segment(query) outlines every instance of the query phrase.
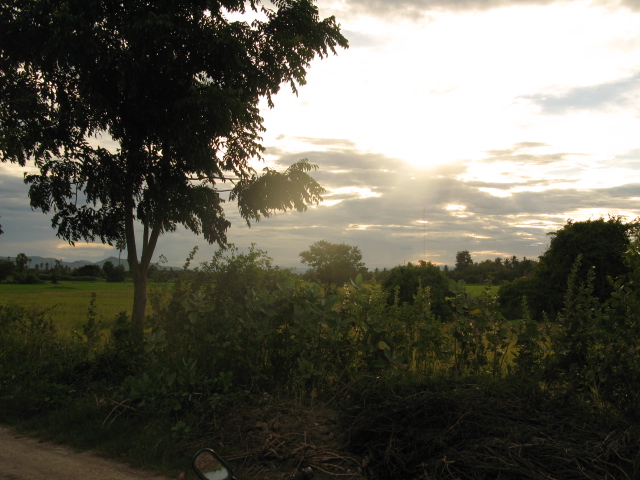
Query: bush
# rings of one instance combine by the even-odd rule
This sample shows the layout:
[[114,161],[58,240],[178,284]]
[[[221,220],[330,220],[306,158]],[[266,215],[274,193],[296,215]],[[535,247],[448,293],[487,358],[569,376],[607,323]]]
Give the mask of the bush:
[[35,273],[31,272],[14,272],[13,277],[13,283],[22,284],[35,284],[42,283],[39,277]]
[[123,282],[126,276],[126,271],[124,265],[121,264],[115,267],[111,261],[106,261],[103,266],[103,271],[105,275],[107,282],[112,282],[116,283]]
[[605,301],[610,297],[612,290],[607,278],[620,276],[627,272],[623,259],[623,255],[629,246],[630,234],[633,230],[635,223],[623,223],[621,217],[613,217],[606,220],[602,219],[579,222],[568,221],[564,227],[555,232],[550,233],[551,239],[549,247],[545,252],[529,277],[515,282],[514,287],[503,287],[501,294],[501,305],[509,315],[517,315],[519,298],[525,293],[533,319],[541,320],[545,311],[552,319],[562,311],[567,287],[567,280],[578,257],[582,259],[577,273],[579,279],[586,279],[589,271],[595,268],[592,283],[592,294],[601,301]]
[[523,307],[525,301],[529,309],[537,319],[541,319],[543,312],[549,307],[544,303],[540,301],[545,298],[538,293],[545,288],[539,278],[533,276],[524,278],[517,279],[511,282],[502,284],[498,292],[498,298],[501,312],[506,318],[514,320],[524,318],[525,314]]
[[67,404],[71,400],[76,386],[67,385],[60,381],[61,374],[83,358],[83,353],[77,343],[59,336],[47,310],[31,310],[13,305],[0,306],[0,403],[8,402],[20,411],[29,414]]
[[87,264],[89,265],[84,265],[73,270],[72,275],[76,277],[80,277],[84,278],[89,277],[100,277],[102,274],[102,270],[99,265],[91,264]]
[[388,295],[389,304],[396,302],[400,304],[407,303],[412,304],[419,288],[429,287],[433,313],[445,321],[451,320],[451,313],[445,298],[449,292],[449,280],[439,267],[429,262],[421,261],[416,265],[409,263],[404,266],[393,267],[381,286]]
[[4,281],[13,273],[15,268],[15,264],[11,261],[7,259],[0,259],[0,281]]

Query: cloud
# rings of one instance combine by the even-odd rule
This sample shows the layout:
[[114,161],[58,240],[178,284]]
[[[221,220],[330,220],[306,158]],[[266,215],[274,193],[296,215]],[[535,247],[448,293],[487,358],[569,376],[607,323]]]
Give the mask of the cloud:
[[[579,3],[579,0],[396,0],[392,1],[386,0],[346,0],[346,11],[340,14],[340,18],[358,15],[365,15],[383,18],[388,21],[398,19],[420,19],[425,17],[431,12],[451,12],[455,13],[476,12],[481,12],[503,8],[535,6],[546,6],[554,4],[564,4]],[[640,0],[594,0],[593,5],[612,10],[626,8],[636,11],[640,10]],[[370,39],[364,39],[363,44],[376,43]],[[356,44],[360,42],[356,35]]]
[[0,239],[2,247],[1,256],[13,256],[21,252],[31,255],[52,256],[59,258],[55,253],[55,247],[52,243],[55,238],[55,234],[51,227],[50,217],[39,212],[31,209],[27,194],[28,186],[24,184],[22,177],[15,174],[16,169],[0,167],[0,223],[4,232]]
[[596,5],[600,5],[608,7],[613,7],[617,8],[624,7],[628,8],[632,10],[640,10],[640,0],[595,0],[594,3]]
[[355,144],[353,141],[345,139],[331,139],[323,138],[301,137],[294,137],[295,140],[313,145],[349,148],[355,148]]
[[451,0],[396,0],[392,2],[388,0],[348,0],[347,4],[348,14],[354,15],[370,15],[387,19],[402,18],[419,18],[430,12],[441,11],[460,13],[461,12],[475,12],[515,6],[533,6],[538,5],[543,6],[555,3],[567,3],[573,0]]
[[640,72],[631,77],[601,84],[567,89],[558,93],[552,92],[548,93],[544,92],[518,97],[530,101],[541,108],[543,114],[560,115],[576,111],[585,110],[611,109],[636,105],[640,99],[638,95],[640,88]]
[[516,144],[511,148],[496,150],[490,150],[486,152],[490,155],[496,157],[513,154],[524,149],[531,149],[539,147],[547,147],[548,144],[540,142],[520,142]]
[[[518,203],[508,202],[480,191],[481,181],[477,185],[456,178],[467,168],[461,164],[445,165],[430,169],[418,169],[402,162],[376,154],[344,150],[325,152],[297,152],[295,156],[305,156],[322,167],[314,175],[324,187],[340,192],[340,202],[311,208],[303,216],[293,213],[281,214],[254,225],[249,229],[232,227],[229,238],[284,239],[289,247],[287,253],[291,258],[291,249],[299,248],[300,252],[314,241],[322,239],[339,243],[343,242],[360,246],[365,256],[365,261],[371,268],[396,265],[399,254],[410,262],[427,257],[435,262],[453,264],[456,250],[469,249],[470,244],[484,251],[501,251],[514,254],[513,240],[520,244],[532,244],[531,237],[544,238],[544,233],[518,226],[518,232],[525,230],[526,235],[516,235],[506,221],[498,217],[504,209],[513,215],[521,211],[513,207]],[[267,248],[276,257],[284,253],[280,247]],[[380,195],[362,195],[362,192],[375,192]],[[541,254],[539,246],[534,246],[534,252]],[[449,205],[460,205],[460,209],[451,209]]]
[[364,48],[378,49],[383,48],[389,39],[382,35],[375,35],[353,30],[345,29],[340,32],[349,40],[349,49],[366,49]]
[[[476,261],[514,255],[535,258],[543,253],[548,243],[547,232],[557,230],[570,218],[580,220],[601,215],[640,212],[640,185],[636,182],[609,188],[577,188],[567,186],[576,179],[569,170],[582,156],[553,151],[545,142],[520,142],[510,146],[489,150],[481,160],[463,160],[430,168],[422,168],[379,153],[362,151],[350,146],[347,140],[304,137],[305,145],[312,147],[341,146],[322,151],[312,149],[293,152],[279,151],[277,161],[285,166],[305,156],[321,168],[312,174],[329,192],[324,203],[301,213],[295,211],[280,213],[247,227],[239,215],[235,203],[226,203],[226,216],[233,224],[228,233],[229,240],[242,248],[254,243],[273,257],[275,263],[284,267],[301,267],[297,254],[319,239],[359,246],[363,253],[363,260],[369,268],[389,268],[407,261],[427,260],[453,266],[456,251],[469,250]],[[0,173],[2,210],[3,254],[14,255],[22,251],[29,255],[59,256],[63,251],[67,258],[101,259],[111,253],[102,247],[83,249],[58,249],[62,243],[51,228],[49,216],[30,211],[25,186],[20,177],[4,175]],[[218,247],[181,228],[177,232],[161,236],[156,253],[166,255],[171,266],[180,266],[194,245],[201,247],[195,262],[209,260]],[[479,174],[508,164],[521,179],[510,182]],[[619,156],[632,163],[640,158],[639,152],[629,152]],[[501,197],[490,192],[509,192],[508,196]],[[548,177],[550,171],[565,174]],[[555,186],[556,182],[563,182],[562,188]],[[535,189],[544,186],[544,192]]]

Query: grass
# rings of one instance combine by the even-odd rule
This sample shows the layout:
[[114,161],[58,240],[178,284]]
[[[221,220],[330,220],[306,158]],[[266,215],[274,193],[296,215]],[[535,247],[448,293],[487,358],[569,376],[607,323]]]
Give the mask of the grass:
[[28,308],[40,309],[51,309],[50,314],[58,328],[63,332],[70,332],[77,329],[86,321],[88,309],[92,294],[96,292],[96,317],[104,321],[106,327],[110,327],[111,321],[122,311],[130,312],[133,304],[133,283],[129,281],[124,283],[63,281],[56,284],[44,284],[26,285],[0,284],[0,305],[14,304]]
[[[466,291],[470,293],[475,297],[479,296],[484,292],[485,286],[483,285],[465,285],[465,287]],[[495,295],[498,293],[500,287],[498,286],[491,286],[490,289],[491,293]]]

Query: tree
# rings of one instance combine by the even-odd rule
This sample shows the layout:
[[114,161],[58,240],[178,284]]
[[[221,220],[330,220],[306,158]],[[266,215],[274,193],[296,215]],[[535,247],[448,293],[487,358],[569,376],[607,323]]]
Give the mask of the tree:
[[4,259],[0,259],[0,281],[3,281],[7,279],[14,271],[15,267],[14,263],[9,260],[10,259],[6,259],[2,258]]
[[126,273],[124,266],[120,264],[116,266],[110,261],[106,261],[103,265],[102,269],[105,275],[106,281],[109,282],[119,283],[124,281]]
[[[306,204],[319,201],[324,190],[307,173],[316,167],[302,160],[283,172],[267,169],[261,175],[248,163],[263,152],[260,134],[264,129],[258,106],[264,97],[272,108],[272,98],[286,82],[294,90],[303,83],[311,60],[348,45],[333,17],[321,20],[312,0],[274,0],[275,9],[260,7],[260,0],[216,0],[153,2],[146,0],[72,0],[64,2],[32,2],[24,0],[4,0],[0,5],[0,159],[24,166],[31,159],[40,172],[26,176],[32,208],[54,213],[51,221],[59,236],[70,242],[99,240],[110,245],[126,243],[128,264],[134,283],[133,322],[137,338],[141,342],[146,303],[147,273],[159,236],[175,230],[180,224],[211,242],[224,246],[230,222],[224,217],[224,200],[237,200],[240,213],[248,224],[279,210],[306,210]],[[250,23],[230,20],[230,14],[246,14],[246,7],[262,15]],[[142,238],[136,237],[136,222],[142,224]],[[118,148],[108,148],[110,138]]]
[[465,250],[466,251],[458,251],[456,255],[456,261],[455,266],[456,270],[461,271],[467,269],[473,265],[473,261],[469,251]]
[[101,266],[93,264],[87,264],[89,265],[84,265],[75,269],[73,273],[78,276],[86,276],[97,277],[101,275],[102,271]]
[[548,299],[556,312],[561,307],[568,278],[572,267],[580,254],[582,256],[581,263],[578,273],[578,278],[584,280],[589,269],[595,268],[594,295],[603,301],[609,297],[612,290],[607,278],[609,276],[615,277],[626,273],[623,256],[630,243],[628,233],[633,225],[624,223],[620,217],[612,217],[607,220],[601,219],[578,222],[568,221],[564,227],[555,232],[550,233],[551,241],[549,247],[540,258],[539,268],[536,274],[548,288]]
[[16,271],[20,273],[24,272],[26,269],[27,265],[30,260],[24,253],[19,253],[16,257],[15,259]]
[[362,260],[362,255],[360,249],[356,246],[351,246],[344,243],[336,244],[321,240],[311,245],[309,249],[300,253],[301,263],[309,265],[311,268],[310,273],[321,282],[327,285],[341,285],[354,278],[360,273],[364,274],[367,270]]
[[445,274],[437,265],[421,260],[417,265],[410,262],[403,266],[397,266],[392,269],[382,284],[382,288],[388,295],[389,304],[395,302],[395,292],[397,288],[397,299],[400,304],[406,303],[413,304],[415,295],[417,294],[419,287],[429,287],[431,296],[432,307],[432,311],[444,321],[449,320],[451,314],[449,306],[445,299],[449,292],[449,279]]
[[594,269],[594,296],[602,300],[608,299],[612,291],[607,277],[615,278],[627,272],[623,256],[630,244],[629,234],[636,222],[624,223],[620,217],[612,217],[607,220],[603,218],[578,222],[568,221],[564,227],[548,234],[552,238],[549,247],[541,256],[530,277],[522,280],[513,286],[504,286],[500,291],[500,301],[502,306],[508,309],[514,309],[517,303],[521,302],[522,296],[526,294],[529,307],[533,318],[541,319],[543,311],[553,315],[559,312],[563,305],[569,275],[576,260],[581,257],[577,277],[579,281],[585,281],[589,270]]

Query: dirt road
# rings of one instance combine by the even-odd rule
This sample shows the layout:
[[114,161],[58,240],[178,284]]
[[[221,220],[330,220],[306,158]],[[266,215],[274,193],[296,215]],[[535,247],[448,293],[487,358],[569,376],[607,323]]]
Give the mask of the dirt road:
[[78,452],[66,447],[22,436],[0,425],[0,480],[172,480],[168,477],[164,477],[133,469],[117,462],[99,457],[86,452]]

